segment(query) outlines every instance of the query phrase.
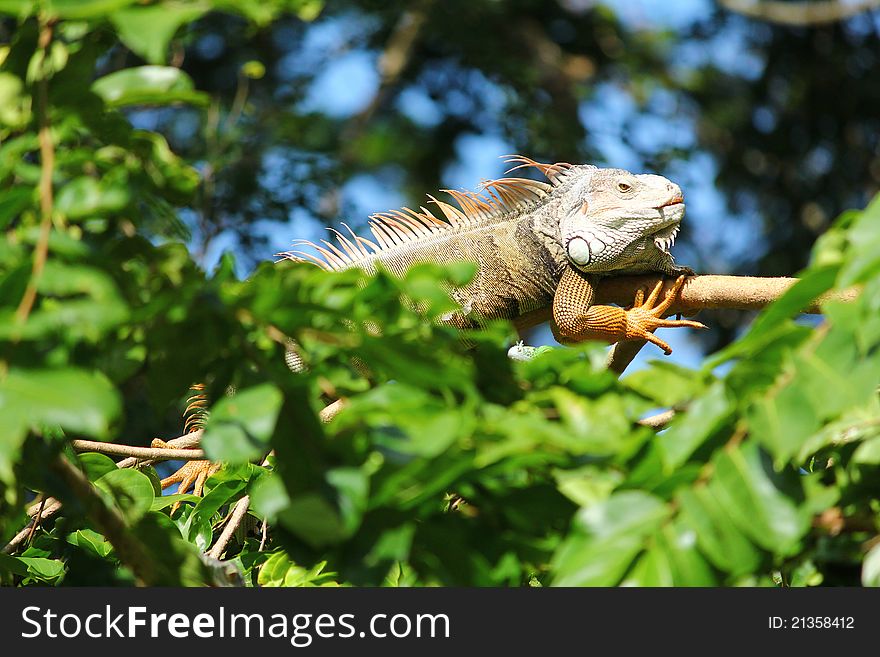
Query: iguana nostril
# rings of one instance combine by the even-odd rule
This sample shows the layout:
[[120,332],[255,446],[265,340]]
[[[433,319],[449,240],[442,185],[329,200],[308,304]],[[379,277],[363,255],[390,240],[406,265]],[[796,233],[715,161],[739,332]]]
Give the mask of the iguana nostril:
[[586,265],[590,263],[591,255],[589,244],[582,237],[575,237],[568,241],[567,246],[566,246],[569,258],[575,263],[579,265]]

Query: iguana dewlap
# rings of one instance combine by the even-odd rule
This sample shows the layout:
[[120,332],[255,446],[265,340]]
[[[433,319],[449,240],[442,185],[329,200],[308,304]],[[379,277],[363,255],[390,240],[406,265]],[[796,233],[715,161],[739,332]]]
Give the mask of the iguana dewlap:
[[[279,255],[296,260],[308,260],[329,271],[358,267],[372,273],[379,263],[394,273],[403,274],[412,264],[423,262],[472,261],[479,267],[471,283],[450,291],[463,310],[445,319],[458,326],[474,325],[481,317],[514,319],[536,310],[553,306],[553,333],[560,342],[575,342],[594,338],[614,341],[639,338],[649,340],[670,354],[671,348],[651,332],[661,326],[703,327],[698,322],[662,319],[689,270],[676,266],[670,252],[685,211],[680,187],[663,177],[589,165],[542,164],[523,156],[512,156],[506,161],[518,164],[512,170],[531,166],[542,172],[548,183],[518,177],[483,181],[481,193],[447,190],[459,207],[429,196],[434,211],[424,207],[375,214],[369,219],[373,240],[351,233],[349,238],[334,229],[336,243],[324,240],[319,245],[300,239],[294,246],[313,248],[317,254],[297,249]],[[679,281],[665,301],[659,299],[661,285],[645,300],[642,294],[631,309],[592,304],[596,282],[602,276],[650,272],[679,276]]]

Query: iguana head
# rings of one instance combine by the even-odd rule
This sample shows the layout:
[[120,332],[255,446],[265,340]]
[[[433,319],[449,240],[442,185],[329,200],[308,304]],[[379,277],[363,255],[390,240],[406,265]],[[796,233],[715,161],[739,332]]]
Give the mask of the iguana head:
[[588,175],[579,176],[580,181],[568,190],[570,201],[560,224],[562,243],[569,261],[584,272],[628,271],[633,272],[651,270],[674,272],[675,266],[669,250],[673,244],[685,211],[682,194],[680,187],[662,176],[646,174],[637,175],[621,169],[590,168]]

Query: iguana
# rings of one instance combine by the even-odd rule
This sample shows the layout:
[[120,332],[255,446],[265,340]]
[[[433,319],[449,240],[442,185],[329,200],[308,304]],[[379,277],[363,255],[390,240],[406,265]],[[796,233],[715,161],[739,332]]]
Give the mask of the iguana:
[[[663,176],[633,173],[620,169],[562,163],[544,164],[523,156],[508,156],[506,161],[515,164],[511,171],[527,167],[537,168],[549,182],[515,177],[483,181],[481,194],[468,191],[445,190],[457,202],[458,208],[428,195],[437,212],[424,207],[373,214],[369,219],[373,240],[355,234],[344,224],[350,238],[332,228],[337,243],[321,239],[321,245],[303,239],[295,242],[296,249],[278,255],[291,259],[309,261],[329,271],[357,267],[373,273],[378,263],[399,275],[418,262],[472,261],[479,266],[470,284],[450,291],[460,305],[461,311],[443,319],[457,326],[471,326],[482,318],[514,319],[552,305],[552,329],[558,342],[570,343],[599,338],[614,342],[626,339],[648,339],[669,354],[672,348],[652,333],[658,327],[705,327],[697,321],[663,319],[690,270],[676,265],[670,252],[685,211],[681,189]],[[655,272],[679,277],[668,297],[658,304],[662,281],[646,299],[640,294],[631,309],[592,304],[596,283],[601,276]]]
[[[470,284],[450,290],[462,310],[442,319],[460,327],[473,326],[482,318],[514,319],[552,305],[552,331],[559,342],[572,343],[590,339],[618,340],[643,339],[653,342],[668,354],[673,350],[652,332],[659,327],[704,327],[700,322],[663,318],[691,270],[676,265],[670,252],[685,211],[681,189],[664,177],[585,165],[540,163],[523,156],[509,156],[506,161],[515,165],[509,172],[531,166],[545,175],[547,182],[513,176],[482,182],[482,193],[448,190],[458,207],[428,195],[436,211],[424,207],[373,214],[369,219],[373,240],[357,235],[346,225],[350,238],[331,228],[337,242],[296,240],[295,249],[278,255],[298,261],[309,261],[326,270],[335,271],[356,267],[373,273],[379,264],[399,275],[418,262],[473,261],[479,266]],[[661,302],[662,280],[647,296],[640,290],[631,309],[592,304],[598,279],[604,276],[650,272],[678,276],[669,294]],[[163,482],[163,487],[179,481],[181,493],[194,483],[197,495],[212,467],[208,461],[192,461]],[[526,357],[530,350],[521,348],[511,357]],[[155,448],[166,444],[156,440]]]

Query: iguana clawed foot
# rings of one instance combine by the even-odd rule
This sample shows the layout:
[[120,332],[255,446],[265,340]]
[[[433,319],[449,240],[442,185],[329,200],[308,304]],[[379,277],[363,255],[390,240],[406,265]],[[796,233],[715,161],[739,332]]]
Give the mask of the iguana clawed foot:
[[679,276],[669,292],[661,302],[660,298],[664,284],[663,280],[658,282],[646,299],[643,289],[637,293],[632,307],[627,309],[608,305],[589,305],[593,297],[592,287],[573,269],[569,269],[564,274],[554,299],[554,335],[561,343],[575,343],[592,339],[601,339],[611,342],[640,339],[649,341],[657,345],[668,355],[672,350],[668,344],[653,334],[654,329],[665,327],[707,328],[699,322],[687,320],[673,320],[664,318],[685,282],[686,276]]
[[653,334],[654,329],[665,327],[686,327],[703,329],[708,327],[699,322],[690,320],[666,319],[663,316],[674,302],[687,277],[683,275],[678,277],[665,299],[658,303],[664,284],[664,280],[658,281],[646,300],[643,289],[638,290],[632,308],[624,310],[626,317],[625,335],[621,339],[643,339],[651,342],[661,348],[667,356],[673,351],[668,344]]
[[[222,465],[206,460],[193,460],[186,463],[172,475],[161,480],[161,486],[163,490],[176,483],[180,484],[176,493],[183,494],[192,486],[194,495],[201,497],[207,478],[219,470]],[[160,439],[154,439],[151,444],[152,448],[165,449],[174,449],[173,446]]]

